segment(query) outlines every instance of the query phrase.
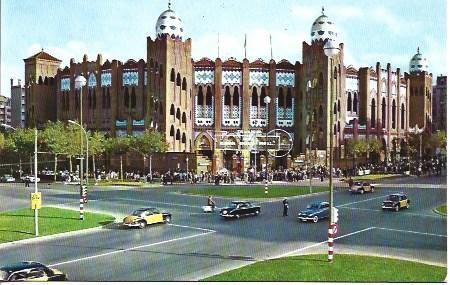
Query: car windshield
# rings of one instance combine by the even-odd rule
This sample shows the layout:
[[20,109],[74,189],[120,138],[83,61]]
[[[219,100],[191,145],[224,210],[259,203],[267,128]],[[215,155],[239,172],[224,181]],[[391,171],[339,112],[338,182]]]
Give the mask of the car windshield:
[[309,205],[308,204],[307,209],[319,209],[320,205],[319,203],[314,203]]
[[354,185],[356,186],[360,186],[363,184],[360,182],[355,182]]
[[230,202],[228,206],[230,208],[235,208],[242,203]]
[[146,211],[143,209],[137,209],[139,210],[134,210],[131,215],[136,216],[140,216]]
[[8,275],[8,273],[6,271],[2,270],[0,270],[0,281],[7,281]]
[[399,196],[395,195],[390,195],[388,199],[388,200],[393,201],[399,201]]

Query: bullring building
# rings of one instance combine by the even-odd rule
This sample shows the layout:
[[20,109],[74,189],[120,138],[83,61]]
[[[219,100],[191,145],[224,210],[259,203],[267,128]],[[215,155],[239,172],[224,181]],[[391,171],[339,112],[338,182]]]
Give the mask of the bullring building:
[[[292,142],[286,155],[268,155],[269,166],[273,169],[280,167],[295,167],[313,156],[317,163],[326,163],[331,141],[336,165],[343,165],[347,158],[346,140],[376,138],[384,145],[381,153],[372,154],[386,161],[406,156],[406,139],[409,129],[417,126],[431,132],[432,74],[428,72],[427,60],[418,48],[411,60],[409,72],[402,73],[400,69],[378,63],[374,68],[345,65],[345,45],[341,42],[339,54],[328,58],[322,49],[326,42],[339,40],[335,25],[323,11],[312,24],[310,41],[302,43],[302,58],[294,64],[286,60],[260,59],[251,62],[245,58],[241,62],[235,59],[205,58],[195,61],[191,57],[192,38],[186,39],[183,20],[170,7],[156,19],[155,38],[147,37],[147,59],[121,61],[102,58],[100,54],[91,62],[85,54],[81,63],[71,60],[69,66],[60,69],[61,61],[43,51],[25,59],[26,113],[27,126],[41,126],[49,120],[80,120],[80,94],[82,94],[83,122],[91,130],[97,130],[111,136],[136,135],[149,128],[165,133],[169,151],[154,158],[165,163],[154,163],[154,168],[184,168],[186,158],[190,159],[190,169],[216,172],[223,168],[240,173],[255,165],[259,170],[264,165],[266,152],[248,143],[249,138],[257,138],[272,130],[280,130],[279,142]],[[88,81],[82,92],[75,88],[74,78],[82,73]],[[271,98],[270,103],[266,103],[265,97]]]

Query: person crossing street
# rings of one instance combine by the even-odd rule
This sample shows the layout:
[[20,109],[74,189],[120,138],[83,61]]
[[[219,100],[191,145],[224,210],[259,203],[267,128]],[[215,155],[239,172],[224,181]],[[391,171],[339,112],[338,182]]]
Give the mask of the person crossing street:
[[283,217],[288,216],[288,209],[289,207],[288,202],[286,196],[283,200]]

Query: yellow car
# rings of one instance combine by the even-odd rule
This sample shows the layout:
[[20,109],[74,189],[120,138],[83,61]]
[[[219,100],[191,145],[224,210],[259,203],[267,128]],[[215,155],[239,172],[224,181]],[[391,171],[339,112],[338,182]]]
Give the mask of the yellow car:
[[374,187],[374,185],[367,182],[363,182],[357,181],[356,183],[355,181],[349,190],[352,193],[358,193],[363,194],[367,192],[374,192],[375,185]]
[[0,268],[0,284],[2,280],[7,282],[14,281],[36,281],[40,282],[51,281],[67,281],[67,275],[60,271],[56,269],[48,267],[38,262],[29,261],[25,261],[14,264],[4,266]]
[[140,208],[135,210],[128,216],[123,219],[123,225],[130,227],[138,227],[142,229],[147,225],[158,223],[170,223],[172,217],[171,213],[161,211],[155,208]]

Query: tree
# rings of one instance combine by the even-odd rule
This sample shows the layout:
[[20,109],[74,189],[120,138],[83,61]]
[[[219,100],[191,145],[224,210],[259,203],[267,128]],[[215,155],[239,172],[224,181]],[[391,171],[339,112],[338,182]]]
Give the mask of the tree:
[[[168,146],[162,133],[149,129],[147,129],[143,134],[132,139],[133,150],[137,151],[140,154],[145,158],[149,158],[149,164],[150,162],[150,156],[155,153],[163,152],[167,150]],[[151,171],[150,172],[150,176],[152,176]]]
[[123,180],[123,155],[127,153],[130,149],[131,147],[132,139],[131,138],[127,136],[128,137],[115,137],[107,139],[105,145],[106,149],[109,153],[116,154],[120,155],[120,175],[122,182]]
[[67,136],[67,131],[64,124],[60,121],[54,122],[49,121],[46,125],[44,130],[42,133],[43,140],[45,144],[48,149],[54,156],[55,161],[54,162],[54,181],[56,181],[57,175],[57,161],[58,155],[66,154],[69,144],[70,146],[69,136]]
[[[71,174],[72,172],[72,157],[79,155],[80,155],[81,145],[80,131],[80,127],[74,124],[69,124],[66,126],[65,135],[66,133],[67,142],[64,149],[69,159],[69,170]],[[84,133],[83,135],[83,142],[84,140]]]
[[348,140],[347,141],[347,156],[351,158],[353,158],[353,168],[355,168],[355,160],[360,157],[362,157],[363,154],[366,155],[368,149],[368,145],[366,141],[365,140],[355,139],[350,139]]
[[382,149],[383,146],[379,139],[373,138],[369,138],[367,142],[367,152],[369,153],[369,157],[371,153],[380,153]]
[[2,151],[5,147],[5,138],[3,134],[1,132],[0,135],[0,151]]
[[89,153],[92,157],[93,167],[94,179],[96,178],[95,175],[96,171],[95,156],[105,151],[105,139],[104,135],[98,132],[95,132],[91,135],[89,135]]
[[5,140],[5,145],[7,150],[17,153],[19,158],[19,162],[20,174],[22,174],[22,170],[21,163],[23,157],[30,157],[30,174],[31,172],[31,166],[32,168],[31,157],[34,152],[34,129],[23,129],[19,128],[14,130]]

